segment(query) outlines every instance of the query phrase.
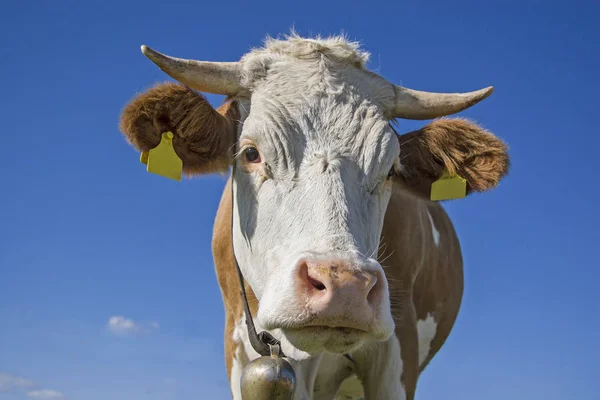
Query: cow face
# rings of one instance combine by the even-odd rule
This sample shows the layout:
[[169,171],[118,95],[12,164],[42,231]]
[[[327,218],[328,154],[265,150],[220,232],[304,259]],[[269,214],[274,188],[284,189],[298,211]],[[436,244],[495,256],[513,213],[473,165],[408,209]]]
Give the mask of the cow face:
[[260,300],[257,322],[267,329],[282,329],[286,337],[297,347],[310,352],[324,350],[338,352],[347,351],[367,337],[386,339],[393,333],[394,325],[391,315],[386,277],[376,258],[385,211],[391,194],[391,182],[399,157],[399,144],[395,134],[377,104],[351,85],[360,86],[361,80],[349,83],[343,67],[326,73],[327,85],[320,87],[320,81],[309,82],[318,64],[283,63],[272,69],[255,88],[250,99],[240,101],[240,110],[249,110],[241,125],[236,158],[234,232],[234,246],[244,275]]
[[[259,300],[256,324],[282,335],[285,353],[293,349],[308,354],[325,350],[340,353],[356,349],[367,340],[386,340],[394,332],[386,277],[377,257],[383,221],[392,191],[392,181],[418,194],[424,184],[438,178],[444,169],[467,172],[459,160],[461,154],[472,163],[477,159],[447,128],[413,133],[429,140],[406,141],[408,160],[419,165],[400,165],[401,141],[388,122],[395,117],[422,119],[449,114],[468,107],[489,94],[482,91],[459,95],[442,95],[419,92],[399,87],[364,69],[366,54],[359,51],[356,45],[337,38],[322,41],[290,38],[286,41],[271,41],[265,48],[248,53],[239,63],[200,63],[172,59],[144,47],[144,52],[171,76],[196,89],[231,95],[228,101],[218,113],[198,94],[187,87],[173,84],[159,85],[129,103],[123,114],[121,129],[138,149],[147,150],[157,145],[162,131],[169,130],[175,133],[174,146],[188,174],[223,171],[235,163],[233,190],[233,242],[242,273]],[[501,175],[503,170],[482,159],[489,156],[489,144],[481,146],[479,169],[469,164],[468,190],[481,190],[486,184],[477,186],[482,174]],[[469,143],[479,144],[495,138],[471,124],[464,122],[472,130]],[[460,136],[460,120],[444,122]],[[447,150],[460,149],[443,158]]]

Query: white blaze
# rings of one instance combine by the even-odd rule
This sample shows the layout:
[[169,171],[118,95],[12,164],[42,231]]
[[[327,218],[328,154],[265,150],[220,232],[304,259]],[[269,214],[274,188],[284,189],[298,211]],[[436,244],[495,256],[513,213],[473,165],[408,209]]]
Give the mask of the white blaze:
[[417,325],[419,344],[419,364],[420,366],[429,354],[432,340],[433,340],[436,334],[437,328],[437,324],[432,314],[428,314],[427,318],[424,320],[418,320]]
[[231,380],[230,384],[231,386],[232,398],[235,400],[241,400],[241,389],[240,384],[242,371],[245,365],[244,364],[248,357],[245,353],[244,346],[245,339],[247,335],[244,316],[236,324],[235,328],[234,328],[231,340],[236,344],[233,356],[231,373],[230,374]]
[[427,214],[431,225],[432,233],[435,245],[438,246],[439,246],[440,240],[440,234],[436,227],[432,217],[428,210]]

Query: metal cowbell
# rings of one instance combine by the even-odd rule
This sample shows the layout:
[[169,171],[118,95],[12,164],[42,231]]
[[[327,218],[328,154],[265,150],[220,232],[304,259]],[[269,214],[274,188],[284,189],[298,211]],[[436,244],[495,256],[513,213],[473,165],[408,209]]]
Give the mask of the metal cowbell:
[[292,365],[278,354],[278,346],[273,346],[270,356],[263,356],[254,360],[245,367],[242,373],[241,380],[241,390],[242,400],[292,400],[295,391],[296,379],[295,373]]

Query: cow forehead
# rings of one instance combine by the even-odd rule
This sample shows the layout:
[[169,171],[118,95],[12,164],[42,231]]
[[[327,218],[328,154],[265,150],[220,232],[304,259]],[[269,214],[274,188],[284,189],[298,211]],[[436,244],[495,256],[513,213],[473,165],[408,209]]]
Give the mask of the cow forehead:
[[267,39],[264,46],[246,53],[240,60],[241,84],[251,92],[267,91],[275,97],[296,99],[302,96],[312,95],[351,95],[359,99],[367,98],[375,105],[382,109],[389,109],[395,105],[395,90],[392,84],[379,75],[371,72],[366,67],[369,57],[369,53],[361,49],[359,43],[350,41],[341,35],[328,38],[307,39],[293,34],[282,40]]
[[338,95],[324,96],[313,96],[306,94],[280,99],[269,91],[253,96],[250,115],[245,122],[241,140],[248,139],[257,144],[268,160],[279,160],[283,159],[297,167],[302,163],[310,162],[313,158],[336,159],[350,159],[368,174],[383,168],[389,169],[394,159],[398,157],[399,147],[395,132],[376,107],[367,100],[357,100],[351,96]]
[[307,93],[333,94],[351,90],[355,95],[367,97],[376,105],[386,107],[394,106],[395,100],[395,92],[392,84],[380,76],[369,71],[365,66],[370,56],[367,52],[361,50],[358,43],[349,41],[342,37],[336,37],[325,39],[307,39],[293,36],[283,40],[267,40],[263,48],[255,49],[244,55],[240,61],[241,69],[242,86],[253,92],[262,87],[271,91],[276,95],[296,95]]
[[393,86],[377,75],[371,73],[363,67],[368,57],[349,41],[320,42],[287,40],[272,42],[264,49],[251,52],[242,59],[244,83],[253,92],[247,106],[249,113],[244,125],[243,135],[257,142],[263,151],[271,151],[274,158],[294,158],[298,160],[310,156],[325,153],[332,155],[351,156],[368,170],[397,156],[397,139],[383,112],[387,104],[394,101]]

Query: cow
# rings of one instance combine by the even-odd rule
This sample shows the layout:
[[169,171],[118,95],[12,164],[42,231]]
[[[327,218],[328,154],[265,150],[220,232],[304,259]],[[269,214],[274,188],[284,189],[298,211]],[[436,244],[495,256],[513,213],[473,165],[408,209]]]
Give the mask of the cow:
[[[444,175],[464,182],[464,197],[496,188],[509,169],[508,147],[501,139],[472,121],[454,115],[491,95],[493,87],[462,93],[431,93],[395,85],[366,67],[370,54],[345,36],[307,37],[292,34],[268,39],[235,62],[210,62],[173,58],[142,45],[142,53],[174,80],[157,84],[129,100],[120,116],[120,129],[129,144],[142,153],[158,146],[163,132],[173,132],[172,143],[186,177],[210,174],[228,174],[213,227],[212,254],[226,314],[224,341],[225,363],[233,399],[240,399],[240,376],[245,366],[260,355],[250,346],[236,265],[238,260],[256,329],[267,331],[281,342],[281,349],[295,370],[297,382],[295,399],[365,398],[370,400],[414,398],[420,375],[447,339],[457,318],[463,294],[463,259],[457,234],[440,201],[431,196],[432,185]],[[398,119],[431,120],[423,128],[403,134],[396,133]],[[225,95],[222,106],[214,109],[201,93]]]

